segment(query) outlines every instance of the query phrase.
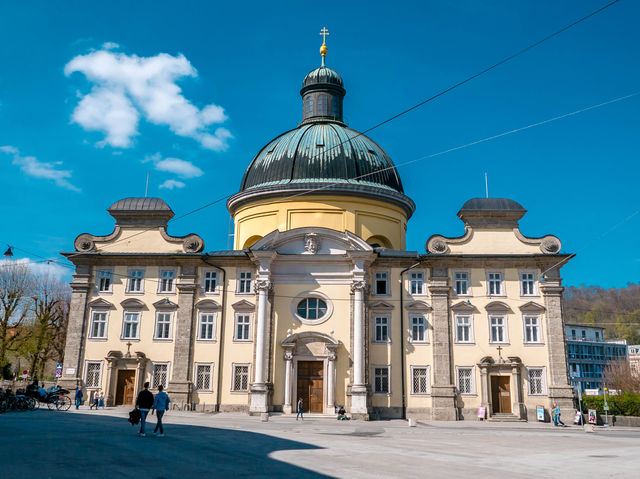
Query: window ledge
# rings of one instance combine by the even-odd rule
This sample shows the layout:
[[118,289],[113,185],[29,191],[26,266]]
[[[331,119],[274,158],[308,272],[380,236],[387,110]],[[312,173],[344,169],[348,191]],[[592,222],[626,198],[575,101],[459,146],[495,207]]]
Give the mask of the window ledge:
[[376,340],[372,341],[372,344],[381,345],[390,345],[392,343],[391,340],[383,341],[374,341]]
[[126,338],[122,337],[121,336],[120,341],[123,341],[140,342],[140,338]]
[[144,291],[140,292],[136,291],[125,291],[125,294],[128,295],[137,296],[141,296],[145,294],[145,292]]
[[88,341],[97,342],[104,342],[108,341],[108,338],[96,338],[88,337],[87,339]]
[[509,342],[494,342],[490,341],[489,344],[489,345],[494,346],[509,346],[512,344]]
[[474,346],[477,344],[474,342],[454,342],[454,345],[469,346]]
[[374,396],[383,397],[390,397],[393,395],[389,392],[373,392]]
[[173,338],[153,338],[153,342],[162,343],[168,343],[173,342]]
[[235,295],[238,296],[253,296],[256,294],[252,292],[236,292]]
[[168,292],[163,291],[159,291],[155,294],[160,295],[167,296],[171,296],[176,295],[176,292],[174,291],[166,291]]
[[246,395],[250,392],[247,390],[240,391],[232,390],[230,392],[231,394],[242,395]]
[[209,343],[215,343],[217,342],[217,338],[207,339],[196,338],[196,342]]
[[431,343],[428,341],[415,341],[409,340],[409,344],[410,344],[418,346],[424,345],[428,345]]
[[252,340],[245,340],[233,339],[233,342],[236,343],[244,343],[249,344],[253,342]]
[[525,342],[524,341],[523,346],[527,347],[534,347],[545,346],[545,343],[539,342]]
[[424,397],[429,397],[431,396],[430,392],[428,393],[410,393],[410,396],[417,397],[426,398]]

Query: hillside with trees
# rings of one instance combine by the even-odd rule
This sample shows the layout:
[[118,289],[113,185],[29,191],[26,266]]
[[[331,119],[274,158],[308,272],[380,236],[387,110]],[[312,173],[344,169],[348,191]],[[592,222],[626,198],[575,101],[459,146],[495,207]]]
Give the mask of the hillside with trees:
[[640,344],[640,284],[629,283],[627,287],[607,289],[595,286],[569,287],[565,292],[565,302],[564,306],[565,322],[605,327],[605,339],[626,339],[629,344]]

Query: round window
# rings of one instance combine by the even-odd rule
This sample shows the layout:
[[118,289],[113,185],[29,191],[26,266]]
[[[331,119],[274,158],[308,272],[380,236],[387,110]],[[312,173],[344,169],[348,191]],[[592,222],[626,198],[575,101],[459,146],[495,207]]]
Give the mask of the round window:
[[327,312],[327,304],[323,299],[314,297],[308,297],[310,298],[305,298],[300,301],[297,306],[297,314],[302,318],[308,320],[316,320],[324,317]]

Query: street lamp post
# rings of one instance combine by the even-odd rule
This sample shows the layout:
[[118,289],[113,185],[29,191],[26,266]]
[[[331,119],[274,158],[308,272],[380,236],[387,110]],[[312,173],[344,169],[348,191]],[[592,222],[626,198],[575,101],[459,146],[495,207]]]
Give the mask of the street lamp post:
[[609,407],[607,401],[607,393],[608,389],[609,388],[605,387],[604,388],[603,394],[604,404],[603,408],[605,412],[605,422],[604,427],[609,427],[608,420],[608,415]]

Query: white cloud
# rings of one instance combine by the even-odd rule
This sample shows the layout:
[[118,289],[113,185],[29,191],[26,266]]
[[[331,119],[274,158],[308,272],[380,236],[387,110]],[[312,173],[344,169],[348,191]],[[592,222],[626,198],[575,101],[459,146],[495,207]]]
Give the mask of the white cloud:
[[155,166],[156,170],[174,173],[183,178],[192,178],[201,176],[205,173],[201,169],[194,165],[190,162],[176,158],[166,158],[166,159],[155,162]]
[[13,156],[12,164],[19,166],[22,171],[27,175],[35,178],[39,178],[54,181],[56,185],[79,193],[81,190],[67,180],[72,177],[72,172],[68,170],[57,169],[63,162],[55,162],[51,163],[38,161],[36,157],[30,156],[21,156],[18,149],[12,146],[1,146],[0,151]]
[[28,266],[31,272],[39,276],[48,276],[61,279],[72,274],[72,269],[64,267],[54,261],[42,261],[38,260],[36,261],[25,258],[20,258],[16,259],[0,259],[0,267],[12,264],[24,264]]
[[163,188],[172,190],[175,188],[182,188],[186,185],[183,182],[171,179],[168,179],[159,186],[159,188]]
[[182,91],[176,82],[185,77],[197,77],[197,71],[182,54],[175,56],[163,53],[150,57],[140,57],[111,51],[115,46],[106,43],[101,50],[74,57],[65,67],[67,77],[75,72],[83,73],[93,85],[91,92],[84,96],[74,111],[72,120],[88,130],[105,132],[104,144],[123,148],[131,146],[131,140],[138,132],[137,125],[141,116],[151,123],[168,126],[175,134],[195,139],[205,148],[217,151],[225,150],[232,135],[226,128],[219,127],[212,131],[211,125],[225,122],[227,117],[222,107],[211,103],[200,110],[182,95]]

